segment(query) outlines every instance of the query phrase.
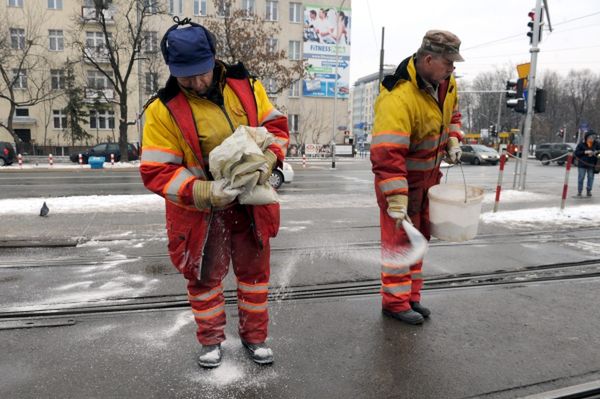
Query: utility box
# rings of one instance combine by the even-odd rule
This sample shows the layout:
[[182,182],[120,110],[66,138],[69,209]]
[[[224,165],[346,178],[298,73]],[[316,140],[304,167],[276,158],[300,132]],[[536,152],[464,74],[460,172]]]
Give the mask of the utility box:
[[105,157],[94,156],[90,156],[88,159],[88,164],[90,165],[91,169],[102,169],[105,161]]

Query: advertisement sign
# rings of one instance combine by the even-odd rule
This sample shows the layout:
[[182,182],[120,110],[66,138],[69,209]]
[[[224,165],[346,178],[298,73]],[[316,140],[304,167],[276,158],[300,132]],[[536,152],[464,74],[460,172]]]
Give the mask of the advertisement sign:
[[303,81],[303,95],[310,97],[334,97],[337,85],[337,98],[347,98],[349,94],[350,39],[351,13],[349,8],[342,8],[338,9],[332,6],[306,5],[304,13],[303,48],[303,55],[306,62],[306,77]]
[[331,148],[329,144],[305,144],[305,154],[308,156],[331,156]]

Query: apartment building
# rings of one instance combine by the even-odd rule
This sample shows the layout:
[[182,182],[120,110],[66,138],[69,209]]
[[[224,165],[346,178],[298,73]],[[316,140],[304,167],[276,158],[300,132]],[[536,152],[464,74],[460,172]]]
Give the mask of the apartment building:
[[[160,40],[175,16],[203,24],[209,19],[223,20],[228,12],[220,7],[220,1],[208,0],[0,0],[0,28],[5,38],[0,41],[0,65],[10,82],[0,81],[0,141],[13,141],[6,128],[11,118],[13,129],[26,152],[41,154],[68,154],[73,146],[93,145],[98,142],[118,141],[120,122],[127,122],[127,141],[139,145],[142,138],[144,119],[142,112],[144,103],[166,82],[168,72],[160,53]],[[323,144],[332,142],[341,143],[349,123],[348,97],[349,89],[351,0],[231,0],[231,6],[257,15],[267,23],[278,25],[281,29],[277,37],[270,38],[268,45],[285,51],[290,60],[305,59],[306,76],[281,92],[272,95],[272,101],[288,114],[292,147],[308,143]],[[140,56],[132,63],[124,46],[119,52],[119,76],[115,76],[104,46],[106,36],[101,29],[105,26],[110,40],[117,42],[127,34],[127,18],[135,24],[140,16],[135,6],[140,3],[157,12],[146,18]],[[73,142],[67,134],[65,108],[67,101],[65,90],[71,72],[77,87],[82,89],[83,110],[88,114],[82,127],[90,135],[87,139]],[[116,80],[129,74],[127,85],[120,92],[100,69],[101,68]],[[259,76],[269,91],[272,83],[268,76]],[[127,115],[120,106],[121,97],[126,95]],[[11,102],[5,98],[13,98],[17,106],[11,113]]]

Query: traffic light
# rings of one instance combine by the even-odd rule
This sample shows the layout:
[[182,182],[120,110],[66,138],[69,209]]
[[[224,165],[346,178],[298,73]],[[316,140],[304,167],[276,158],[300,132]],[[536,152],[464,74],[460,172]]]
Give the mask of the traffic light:
[[497,133],[496,126],[492,124],[489,128],[490,137],[495,138],[497,137]]
[[[531,10],[528,14],[530,20],[527,25],[529,27],[529,31],[527,32],[527,36],[528,36],[530,40],[530,44],[532,44],[533,40],[534,27],[535,23],[535,10]],[[543,9],[541,9],[541,12],[539,18],[538,43],[539,42],[541,42],[542,38],[543,19],[542,17],[543,13]]]
[[521,113],[525,113],[526,111],[525,107],[524,90],[524,81],[526,81],[522,78],[517,80],[511,80],[507,81],[506,86],[506,97],[507,99],[506,104],[508,108],[513,108],[516,112]]
[[545,90],[540,88],[536,88],[535,95],[534,108],[534,112],[538,113],[542,113],[545,112],[546,104],[546,92]]
[[565,137],[564,136],[564,128],[560,128],[558,135],[561,138]]

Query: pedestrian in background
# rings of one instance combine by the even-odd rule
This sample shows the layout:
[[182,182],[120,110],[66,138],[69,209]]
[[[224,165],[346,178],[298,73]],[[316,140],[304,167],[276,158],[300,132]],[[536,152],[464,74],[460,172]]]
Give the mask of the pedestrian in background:
[[394,74],[384,77],[375,106],[375,118],[370,153],[372,170],[375,175],[375,190],[380,211],[382,258],[382,305],[384,314],[410,324],[421,324],[431,311],[420,304],[423,279],[421,272],[422,261],[412,265],[398,263],[400,258],[397,254],[410,244],[401,223],[407,217],[426,238],[430,239],[429,205],[427,194],[429,188],[441,181],[440,163],[444,157],[450,163],[459,163],[461,154],[461,116],[458,110],[457,87],[453,74],[455,62],[464,61],[459,52],[460,42],[457,36],[448,31],[432,30],[426,33],[416,54],[407,58],[399,65]]
[[256,206],[242,206],[235,200],[240,191],[225,188],[224,180],[214,181],[209,172],[209,153],[218,146],[241,125],[264,126],[277,140],[263,153],[261,167],[248,173],[260,172],[259,184],[266,182],[277,164],[281,165],[288,145],[288,126],[286,117],[272,106],[261,82],[251,77],[242,64],[228,65],[215,59],[215,38],[206,28],[187,19],[181,20],[175,17],[176,24],[165,33],[161,43],[161,51],[170,71],[170,77],[155,99],[147,105],[140,172],[146,187],[165,198],[169,255],[174,265],[187,279],[188,296],[197,325],[197,338],[202,346],[197,362],[204,367],[217,367],[222,359],[221,343],[225,340],[225,305],[222,282],[231,261],[236,275],[240,339],[254,361],[261,364],[273,362],[273,354],[266,344],[268,321],[267,299],[270,270],[270,253],[269,238],[275,236],[279,227],[279,204]]
[[578,197],[582,196],[584,181],[587,175],[586,193],[587,197],[591,197],[592,188],[594,179],[594,175],[596,164],[600,155],[600,144],[596,140],[596,134],[592,129],[584,134],[584,140],[577,145],[574,155],[577,162],[578,170]]

